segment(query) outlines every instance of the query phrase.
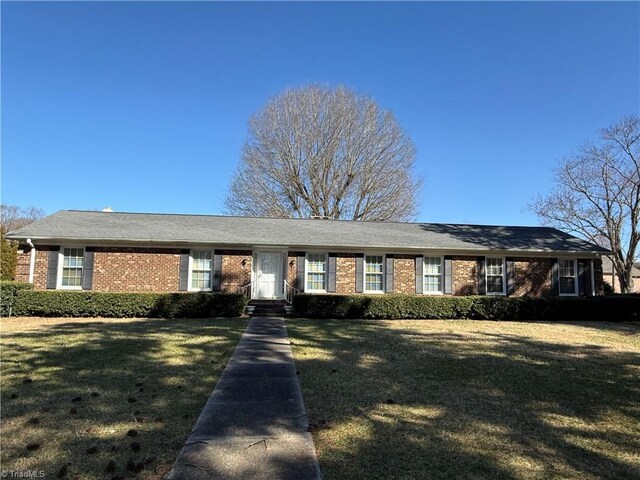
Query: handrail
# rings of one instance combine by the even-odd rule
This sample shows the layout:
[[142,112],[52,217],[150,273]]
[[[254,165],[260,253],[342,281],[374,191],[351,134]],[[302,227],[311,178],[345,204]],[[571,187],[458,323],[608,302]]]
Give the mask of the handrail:
[[236,293],[242,294],[243,295],[249,299],[251,299],[251,292],[252,294],[251,288],[254,283],[254,281],[251,282],[245,285],[241,286],[237,288]]
[[292,304],[292,300],[294,295],[298,295],[302,292],[298,289],[289,284],[287,280],[284,280],[284,294],[285,300],[288,304]]

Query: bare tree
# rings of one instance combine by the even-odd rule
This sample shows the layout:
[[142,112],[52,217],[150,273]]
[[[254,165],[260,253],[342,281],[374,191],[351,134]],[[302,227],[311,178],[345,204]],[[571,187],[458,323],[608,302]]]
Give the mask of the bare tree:
[[559,227],[584,237],[611,250],[613,264],[623,292],[629,292],[632,285],[632,268],[637,256],[640,237],[640,117],[630,116],[601,131],[599,142],[588,142],[581,146],[577,152],[563,159],[555,171],[555,188],[548,196],[538,198],[530,206],[543,223]]
[[225,202],[228,213],[246,216],[297,217],[321,216],[335,219],[374,220],[379,221],[412,219],[416,211],[416,194],[420,184],[413,171],[415,156],[414,145],[401,128],[391,112],[382,109],[371,99],[344,87],[330,88],[314,85],[297,89],[289,90],[269,101],[265,107],[250,119],[248,137],[244,145],[240,164],[231,183]]
[[44,212],[41,208],[31,207],[23,208],[13,205],[5,205],[3,203],[0,207],[0,224],[6,233],[23,227],[44,217]]
[[20,228],[40,219],[44,216],[43,210],[34,207],[30,207],[25,209],[12,205],[0,205],[0,280],[14,280],[17,260],[17,250],[18,246],[17,242],[10,241],[5,238],[6,233]]

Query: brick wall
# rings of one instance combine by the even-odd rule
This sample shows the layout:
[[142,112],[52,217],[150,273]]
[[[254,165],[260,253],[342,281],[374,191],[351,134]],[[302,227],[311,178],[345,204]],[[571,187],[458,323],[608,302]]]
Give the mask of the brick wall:
[[[239,287],[249,284],[251,282],[252,262],[252,251],[221,251],[222,257],[221,288],[222,292],[231,293],[236,293]],[[242,264],[244,260],[244,265]]]
[[453,295],[474,295],[478,294],[477,267],[477,257],[465,257],[457,256],[452,258]]
[[29,281],[29,276],[30,262],[31,250],[29,246],[25,245],[26,246],[20,245],[17,254],[17,261],[15,275],[15,280],[19,282],[25,282],[25,283]]
[[409,294],[416,294],[415,257],[416,256],[411,255],[394,255],[394,293]]
[[595,259],[593,263],[594,263],[594,275],[596,295],[600,295],[604,294],[604,285],[603,274],[602,259]]
[[336,260],[336,294],[355,294],[355,277],[356,279],[355,270],[356,272],[355,263],[355,254],[343,253],[338,253]]
[[46,289],[49,252],[51,249],[51,247],[45,246],[36,246],[36,253],[34,269],[34,281],[33,285],[35,290],[42,290]]
[[107,247],[94,247],[94,256],[93,290],[107,292],[177,292],[179,284],[180,249],[139,248]]
[[[297,276],[298,256],[305,256],[304,252],[298,252],[290,251],[288,253],[286,278],[289,284],[297,288]],[[300,288],[304,290],[304,278],[300,278]]]
[[[177,292],[179,283],[180,249],[95,247],[93,290],[111,292]],[[514,263],[515,296],[546,296],[552,293],[552,258],[516,257]],[[221,287],[223,292],[236,292],[238,287],[248,284],[251,280],[252,264],[252,252],[248,250],[222,250],[222,278]],[[452,263],[453,295],[473,295],[478,293],[477,274],[477,256],[455,256]],[[394,293],[415,294],[415,255],[394,255]],[[354,294],[356,289],[355,280],[355,253],[338,253],[336,261],[336,294]],[[34,289],[46,289],[48,260],[50,247],[37,246],[35,261]],[[28,248],[20,248],[15,279],[28,282],[30,255]],[[298,252],[288,252],[286,277],[293,286],[296,280]],[[594,272],[597,293],[601,294],[603,289],[602,266],[600,260],[594,260]],[[591,292],[589,275],[585,291]]]
[[552,294],[552,259],[548,258],[537,258],[513,257],[514,267],[514,296],[547,296]]

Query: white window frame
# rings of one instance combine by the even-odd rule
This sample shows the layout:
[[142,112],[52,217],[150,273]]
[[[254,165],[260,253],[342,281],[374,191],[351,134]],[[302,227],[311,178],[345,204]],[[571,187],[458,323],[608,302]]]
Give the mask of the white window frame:
[[[506,268],[506,264],[505,257],[495,256],[485,256],[485,295],[493,295],[502,296],[506,295],[507,281]],[[500,259],[502,262],[502,288],[503,286],[502,292],[489,292],[488,289],[488,276],[489,278],[487,261],[489,258],[494,259]],[[493,276],[498,276],[496,275],[490,275]]]
[[[364,253],[363,258],[362,286],[362,290],[364,294],[384,294],[386,290],[386,255],[378,253]],[[367,281],[366,283],[367,270],[366,272],[367,263],[366,258],[369,256],[373,256],[382,257],[382,273],[381,271],[382,279],[382,290],[367,290],[366,287]]]
[[[194,249],[190,250],[188,270],[188,291],[197,292],[209,292],[213,291],[214,271],[215,252],[213,250],[205,249]],[[211,286],[208,288],[196,288],[192,287],[193,259],[195,252],[210,252],[212,257],[211,262],[211,274],[210,278]]]
[[[578,264],[576,258],[558,258],[558,292],[559,296],[564,296],[569,297],[578,296],[579,292],[578,279]],[[568,277],[563,277],[560,275],[561,271],[561,262],[568,261],[573,262],[574,276],[574,293],[561,293],[562,278],[570,278]]]
[[[423,295],[442,295],[444,290],[444,256],[440,255],[424,255],[423,258]],[[440,261],[440,291],[427,291],[426,286],[426,258],[438,258]]]
[[[327,293],[328,277],[328,252],[312,252],[305,252],[305,260],[304,283],[304,292],[313,293]],[[324,255],[325,260],[324,279],[324,289],[312,289],[308,288],[308,284],[309,262],[309,255]]]
[[[57,274],[56,289],[65,290],[82,290],[82,283],[84,276],[85,263],[86,253],[86,249],[82,246],[78,246],[68,245],[66,246],[61,246],[58,253],[58,269]],[[83,264],[81,272],[81,285],[77,286],[63,286],[62,281],[64,265],[64,249],[75,249],[82,250]],[[70,267],[73,268],[78,268],[76,267]]]

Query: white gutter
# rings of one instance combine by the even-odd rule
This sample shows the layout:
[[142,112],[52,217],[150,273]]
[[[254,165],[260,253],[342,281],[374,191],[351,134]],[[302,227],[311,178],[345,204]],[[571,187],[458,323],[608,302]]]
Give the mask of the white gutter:
[[595,291],[596,293],[595,286],[595,280],[594,267],[594,263],[593,259],[591,261],[590,259],[590,264],[591,284],[591,296],[595,296]]
[[28,282],[32,284],[34,279],[35,261],[36,250],[34,245],[31,240],[31,238],[27,238],[26,243],[30,246],[31,250],[30,251],[30,260],[29,273]]

